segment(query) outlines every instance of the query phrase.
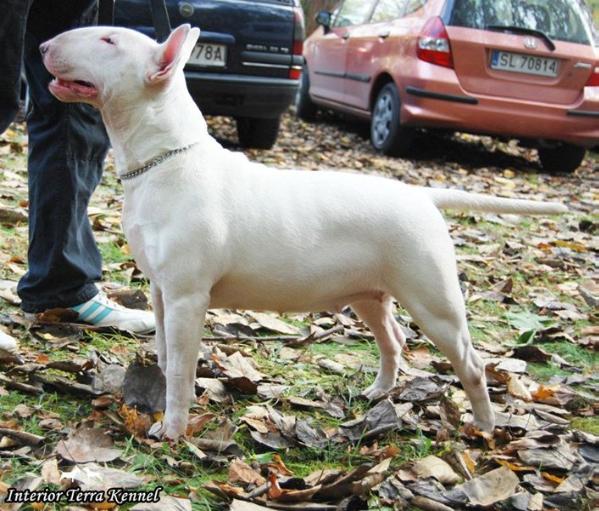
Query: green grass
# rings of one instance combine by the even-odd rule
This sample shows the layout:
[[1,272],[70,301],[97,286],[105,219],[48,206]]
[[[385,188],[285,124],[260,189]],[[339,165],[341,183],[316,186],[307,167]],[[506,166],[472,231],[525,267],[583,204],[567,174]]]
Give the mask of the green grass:
[[593,14],[593,18],[596,26],[599,26],[599,0],[588,0],[591,10]]
[[594,435],[599,435],[599,417],[581,417],[571,420],[571,427]]
[[[85,335],[88,342],[84,345],[83,352],[85,356],[89,355],[94,349],[101,353],[104,352],[110,352],[118,357],[122,359],[124,358],[128,359],[132,358],[139,345],[139,341],[133,338],[118,334],[102,334],[94,332],[89,332]],[[124,357],[122,353],[126,351],[124,347],[128,347],[129,356]]]
[[593,375],[596,380],[599,373],[599,354],[594,351],[588,350],[583,347],[576,345],[566,341],[559,341],[555,342],[545,342],[536,344],[544,351],[558,355],[575,368],[570,368],[566,367],[562,368],[550,361],[547,363],[528,363],[528,371],[533,378],[545,382],[549,381],[553,376],[565,377],[581,373],[575,369],[582,370],[585,375]]
[[99,248],[104,264],[116,263],[120,263],[128,261],[132,259],[130,255],[125,253],[122,249],[122,247],[115,243],[99,243]]
[[546,364],[540,363],[536,363],[532,362],[527,365],[527,369],[530,375],[535,379],[540,381],[545,382],[549,381],[554,376],[566,377],[574,373],[562,369],[556,365],[551,363]]
[[584,368],[588,373],[597,375],[599,370],[599,352],[589,350],[569,342],[564,341],[562,342],[558,342],[542,343],[541,347],[548,352],[557,354],[563,358],[569,363],[579,368]]

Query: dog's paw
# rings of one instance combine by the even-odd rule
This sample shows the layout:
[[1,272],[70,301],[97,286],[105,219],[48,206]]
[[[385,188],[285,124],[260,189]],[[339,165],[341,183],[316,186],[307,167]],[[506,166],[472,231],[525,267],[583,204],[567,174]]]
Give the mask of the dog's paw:
[[157,440],[162,440],[165,436],[166,429],[163,421],[158,421],[153,424],[148,431],[147,434],[148,437]]
[[176,425],[174,428],[172,424],[169,428],[167,421],[160,421],[153,424],[148,431],[147,435],[151,438],[158,440],[163,440],[168,441],[177,442],[179,438],[183,436],[185,432],[185,428],[182,429]]
[[475,419],[474,424],[482,431],[486,433],[493,434],[495,427],[495,423],[494,419],[489,420]]
[[372,401],[377,400],[385,396],[393,387],[393,386],[388,387],[386,386],[379,385],[375,383],[362,391],[361,395],[367,399]]

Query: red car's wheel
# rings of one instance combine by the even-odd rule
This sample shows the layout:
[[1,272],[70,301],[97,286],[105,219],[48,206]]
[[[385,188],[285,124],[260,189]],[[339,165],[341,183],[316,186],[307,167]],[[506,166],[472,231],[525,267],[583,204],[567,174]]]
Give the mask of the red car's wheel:
[[540,161],[544,170],[549,173],[572,173],[580,166],[585,156],[586,152],[585,148],[569,144],[563,144],[549,147],[539,147],[538,152]]
[[309,90],[310,84],[308,70],[307,66],[304,67],[299,87],[296,98],[296,116],[305,121],[313,121],[316,117],[318,109],[316,105],[312,101],[309,94]]
[[414,135],[414,130],[405,126],[401,125],[400,116],[400,107],[401,103],[397,87],[392,83],[387,83],[380,91],[374,103],[371,120],[371,142],[374,148],[384,154],[394,156],[401,156],[406,154],[412,146]]

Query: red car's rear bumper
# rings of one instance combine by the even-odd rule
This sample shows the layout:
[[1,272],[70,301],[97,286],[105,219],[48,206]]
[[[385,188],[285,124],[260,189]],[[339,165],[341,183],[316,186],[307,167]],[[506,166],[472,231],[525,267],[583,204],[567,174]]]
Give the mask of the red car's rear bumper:
[[[576,104],[562,105],[500,97],[469,94],[462,89],[453,70],[448,69],[433,75],[429,72],[427,80],[414,79],[405,81],[402,88],[402,122],[412,126],[429,127],[443,127],[459,131],[512,136],[519,138],[556,140],[589,147],[599,145],[599,87],[585,87],[584,95]],[[440,78],[431,80],[432,76]]]

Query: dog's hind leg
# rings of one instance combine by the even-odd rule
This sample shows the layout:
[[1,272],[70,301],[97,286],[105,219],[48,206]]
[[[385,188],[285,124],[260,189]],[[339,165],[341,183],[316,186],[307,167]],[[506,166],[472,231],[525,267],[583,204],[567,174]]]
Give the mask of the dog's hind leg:
[[150,283],[153,310],[155,315],[156,328],[155,331],[155,340],[158,360],[158,364],[164,374],[166,375],[167,365],[167,357],[165,336],[164,315],[164,304],[161,290],[156,283]]
[[175,440],[185,433],[187,425],[190,405],[195,395],[195,380],[197,361],[200,348],[205,316],[209,301],[209,293],[196,293],[179,296],[175,293],[171,295],[164,294],[167,360],[166,381],[166,410],[162,433],[168,438]]
[[370,399],[376,399],[388,392],[395,386],[398,369],[405,368],[405,362],[402,358],[402,350],[405,344],[405,338],[392,313],[393,306],[391,297],[386,295],[380,300],[367,300],[351,303],[351,307],[360,318],[368,327],[375,337],[380,353],[380,368],[373,384],[363,391],[363,395]]
[[468,330],[465,306],[459,283],[454,247],[445,222],[439,211],[423,204],[417,216],[407,219],[411,228],[397,234],[395,238],[386,240],[385,246],[392,245],[396,249],[389,253],[384,275],[386,291],[405,307],[426,335],[450,361],[470,401],[477,424],[487,432],[494,428],[494,415],[486,385],[485,368],[484,362],[474,350]]
[[[407,309],[426,335],[450,361],[471,403],[477,425],[486,431],[492,431],[494,426],[494,415],[486,386],[485,365],[473,347],[467,325],[465,306],[456,274],[451,274],[438,267],[431,269],[427,276],[427,284],[418,281],[421,274],[415,272],[402,278],[402,288],[409,287],[420,292],[398,297],[402,305]],[[440,269],[445,275],[434,275],[435,271]],[[430,286],[433,281],[435,286]]]

